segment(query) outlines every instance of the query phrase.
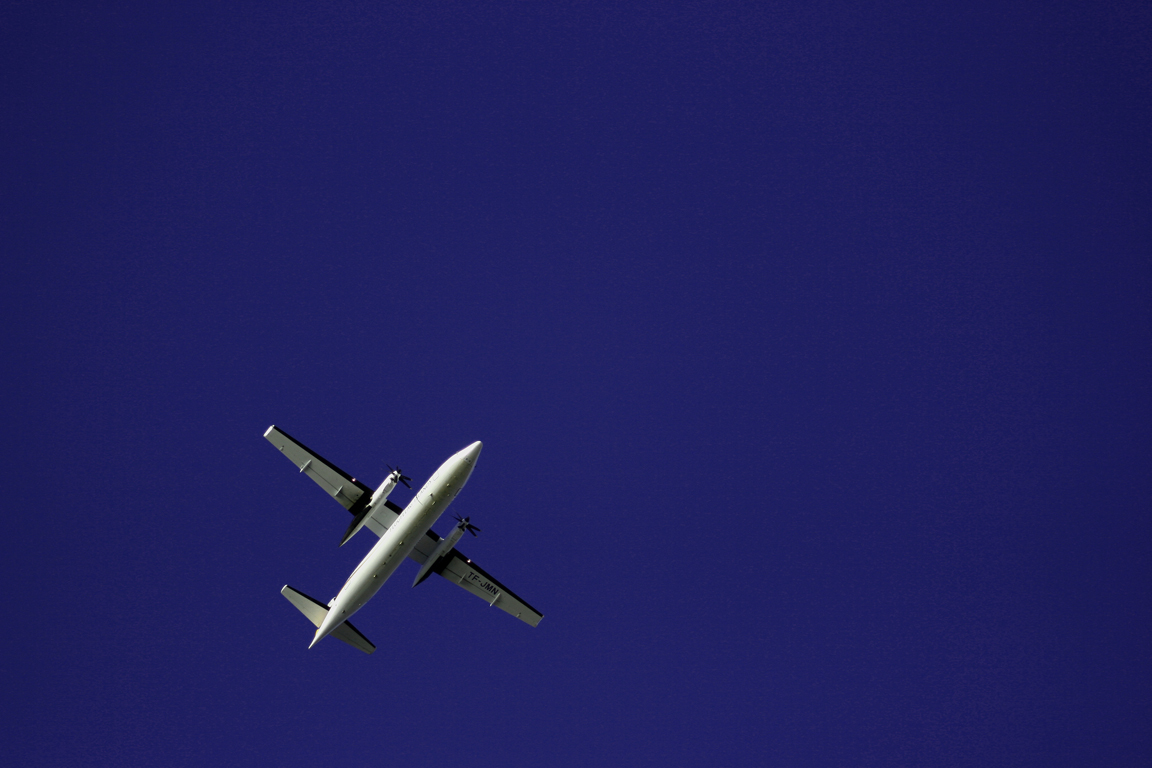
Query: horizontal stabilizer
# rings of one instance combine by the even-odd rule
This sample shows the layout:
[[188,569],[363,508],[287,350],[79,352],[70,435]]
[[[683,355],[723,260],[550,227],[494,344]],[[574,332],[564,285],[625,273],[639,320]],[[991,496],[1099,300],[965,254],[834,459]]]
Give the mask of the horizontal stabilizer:
[[[285,584],[280,593],[288,600],[317,627],[321,625],[328,612],[328,607],[311,597]],[[332,636],[370,655],[377,648],[367,638],[348,622],[344,622],[331,632]]]

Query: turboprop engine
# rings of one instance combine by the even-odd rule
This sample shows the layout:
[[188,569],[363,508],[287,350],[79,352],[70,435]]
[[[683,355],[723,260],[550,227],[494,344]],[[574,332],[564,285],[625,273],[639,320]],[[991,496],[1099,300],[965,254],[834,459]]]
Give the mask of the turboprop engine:
[[411,488],[410,482],[411,478],[404,475],[399,467],[393,470],[390,465],[387,465],[391,471],[380,486],[374,491],[370,501],[369,508],[376,508],[384,502],[389,494],[399,483],[403,483],[406,487]]
[[390,493],[399,483],[403,483],[406,487],[412,488],[408,482],[411,478],[404,475],[398,466],[385,479],[373,493],[367,506],[360,510],[346,531],[339,546],[342,546],[360,530],[376,510],[383,506]]
[[430,575],[435,564],[444,556],[450,553],[466,530],[475,537],[480,529],[470,523],[470,517],[454,516],[458,523],[449,536],[440,540],[435,548],[424,563],[414,580],[412,586],[416,586]]

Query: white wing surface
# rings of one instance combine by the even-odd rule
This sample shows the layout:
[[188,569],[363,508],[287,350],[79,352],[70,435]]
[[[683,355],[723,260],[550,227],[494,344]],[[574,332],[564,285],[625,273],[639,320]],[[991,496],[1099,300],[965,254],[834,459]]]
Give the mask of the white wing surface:
[[270,426],[263,436],[292,461],[299,471],[306,474],[346,509],[351,509],[366,492],[371,497],[372,489],[349,475],[275,426]]
[[[481,598],[491,606],[499,608],[535,627],[543,615],[456,549],[452,549],[447,556],[442,555],[431,571]],[[429,530],[408,556],[418,564],[423,565],[435,549],[441,537]],[[384,511],[375,513],[365,526],[381,537],[402,510],[397,507],[387,525],[381,525],[379,519]],[[386,502],[390,508],[395,506],[390,501]]]
[[486,601],[489,605],[503,610],[534,627],[540,622],[543,615],[505,587],[459,551],[454,549],[448,556],[442,557],[434,567],[432,571]]
[[[534,627],[541,621],[542,614],[490,575],[458,550],[454,548],[447,556],[441,556],[431,571],[481,598],[491,606],[499,608]],[[418,564],[423,565],[435,549],[441,537],[429,530],[408,556]],[[395,511],[387,526],[379,523],[380,513],[376,513],[365,525],[380,537],[402,509],[395,507]],[[387,501],[390,508],[396,506]]]
[[[455,548],[446,555],[442,555],[431,571],[481,598],[491,606],[499,608],[534,627],[541,621],[542,614],[498,581]],[[408,556],[418,564],[423,565],[435,549],[441,537],[429,530]],[[385,526],[377,535],[382,535]],[[373,520],[367,524],[372,527]]]

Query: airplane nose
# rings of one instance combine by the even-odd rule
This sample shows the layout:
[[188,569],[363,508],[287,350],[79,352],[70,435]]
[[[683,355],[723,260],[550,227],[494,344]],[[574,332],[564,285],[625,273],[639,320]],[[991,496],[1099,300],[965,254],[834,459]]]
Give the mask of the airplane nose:
[[474,462],[481,452],[483,445],[481,441],[477,441],[466,447],[462,452],[463,456],[470,462]]

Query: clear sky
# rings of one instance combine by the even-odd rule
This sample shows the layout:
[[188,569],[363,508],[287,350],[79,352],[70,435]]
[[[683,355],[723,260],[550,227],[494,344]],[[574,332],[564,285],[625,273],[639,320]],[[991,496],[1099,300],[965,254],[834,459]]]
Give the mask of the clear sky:
[[[7,760],[26,765],[851,766],[1145,766],[1152,762],[1152,142],[1152,19],[1147,4],[736,2],[5,3],[0,10],[0,205],[6,486],[0,564],[10,618],[0,641]],[[454,508],[484,530],[461,549],[545,614],[535,630],[437,578],[410,589],[416,566],[407,562],[355,621],[380,650],[368,657],[330,638],[307,650],[313,628],[278,592],[286,582],[326,602],[375,540],[367,531],[338,549],[349,516],[260,437],[274,423],[373,487],[397,463],[420,484],[448,456],[476,439],[486,448]]]

